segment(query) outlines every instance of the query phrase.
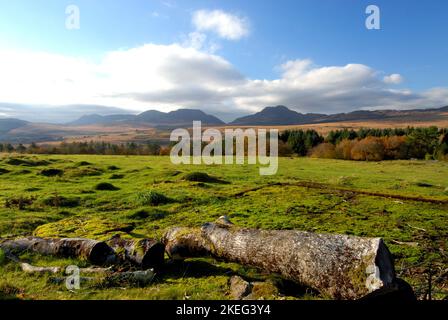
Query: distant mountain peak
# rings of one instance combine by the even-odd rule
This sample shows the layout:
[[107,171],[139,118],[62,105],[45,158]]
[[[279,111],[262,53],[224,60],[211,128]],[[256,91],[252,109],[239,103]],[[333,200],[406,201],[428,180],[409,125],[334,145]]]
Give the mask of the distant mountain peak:
[[302,114],[292,110],[283,105],[276,106],[270,106],[266,107],[259,112],[255,113],[255,114],[239,118],[238,118],[229,124],[233,125],[286,125],[303,124],[309,122],[315,121],[323,116],[318,114]]
[[103,116],[95,114],[89,115],[84,115],[75,121],[70,123],[72,125],[114,124],[118,123],[125,124],[140,124],[154,126],[168,126],[173,127],[180,126],[191,125],[193,121],[200,121],[205,125],[224,125],[225,123],[216,117],[208,114],[198,109],[180,109],[166,113],[156,110],[148,110],[136,115],[132,115],[128,114]]

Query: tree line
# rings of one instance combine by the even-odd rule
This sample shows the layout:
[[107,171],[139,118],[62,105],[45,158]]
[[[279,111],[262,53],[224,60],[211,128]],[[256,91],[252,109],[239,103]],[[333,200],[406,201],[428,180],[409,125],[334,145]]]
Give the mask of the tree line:
[[402,129],[367,129],[351,130],[347,129],[330,131],[325,137],[321,135],[314,130],[291,130],[283,132],[280,137],[282,145],[278,151],[284,155],[293,154],[301,156],[308,156],[320,158],[327,158],[353,160],[369,160],[373,161],[407,159],[437,159],[444,160],[448,159],[448,129],[440,129],[434,126],[426,128],[414,128],[410,127]]
[[169,148],[165,147],[153,142],[139,143],[132,142],[119,144],[91,141],[89,142],[63,142],[57,145],[51,144],[40,144],[32,143],[28,146],[21,144],[15,146],[9,143],[5,144],[0,144],[0,152],[17,153],[44,154],[81,154],[104,155],[160,155],[169,154]]

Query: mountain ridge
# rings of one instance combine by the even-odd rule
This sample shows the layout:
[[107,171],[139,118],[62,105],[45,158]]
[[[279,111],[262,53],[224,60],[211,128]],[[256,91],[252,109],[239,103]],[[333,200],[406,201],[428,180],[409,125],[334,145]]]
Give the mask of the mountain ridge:
[[85,115],[74,121],[68,123],[68,125],[81,125],[104,124],[145,124],[155,126],[168,126],[190,124],[196,120],[201,121],[206,125],[223,125],[226,123],[214,116],[197,109],[179,109],[167,113],[155,110],[148,110],[136,115],[126,114],[108,115],[104,116],[96,114]]

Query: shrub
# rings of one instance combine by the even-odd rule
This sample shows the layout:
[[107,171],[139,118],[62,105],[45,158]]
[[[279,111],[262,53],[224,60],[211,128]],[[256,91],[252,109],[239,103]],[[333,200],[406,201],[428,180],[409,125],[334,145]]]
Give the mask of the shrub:
[[141,192],[137,194],[136,199],[137,197],[137,202],[141,205],[148,205],[157,206],[163,204],[165,204],[171,202],[169,198],[162,194],[152,190],[148,192]]
[[336,154],[334,145],[330,143],[322,143],[315,147],[310,151],[310,156],[314,158],[318,158],[333,159],[335,158]]
[[0,168],[0,175],[3,174],[9,173],[10,171],[10,170],[2,168]]
[[292,147],[287,143],[282,141],[283,140],[279,140],[278,143],[278,155],[281,156],[291,156],[293,153]]
[[119,188],[114,186],[113,184],[105,182],[100,182],[102,183],[98,183],[95,187],[95,190],[104,191],[114,191],[119,190]]
[[119,170],[120,168],[114,165],[111,165],[106,168],[109,170]]
[[379,161],[384,160],[384,153],[385,153],[383,144],[380,138],[374,137],[368,137],[358,141],[356,141],[351,151],[351,158],[354,160]]
[[351,160],[351,152],[353,147],[355,143],[354,141],[346,139],[345,139],[336,145],[335,150],[335,154],[337,159]]
[[408,157],[407,145],[406,142],[407,138],[403,136],[392,136],[390,137],[383,137],[382,140],[384,147],[384,159],[396,160],[401,159],[407,159]]
[[63,170],[51,168],[52,169],[45,169],[41,171],[41,174],[48,177],[58,176],[62,176],[64,172],[63,171]]

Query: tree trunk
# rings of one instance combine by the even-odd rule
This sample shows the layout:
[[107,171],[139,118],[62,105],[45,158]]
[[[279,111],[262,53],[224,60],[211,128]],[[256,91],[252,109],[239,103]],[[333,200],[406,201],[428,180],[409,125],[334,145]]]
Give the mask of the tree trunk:
[[164,261],[165,246],[159,241],[152,239],[126,240],[122,239],[118,236],[115,236],[107,242],[115,251],[119,257],[124,261],[128,261],[144,269],[161,266]]
[[231,262],[235,262],[256,267],[266,272],[279,274],[286,278],[317,290],[326,296],[336,299],[357,299],[394,282],[396,278],[393,263],[388,249],[380,238],[365,238],[343,235],[319,234],[308,232],[289,230],[267,230],[245,229],[236,227],[223,218],[215,223],[206,223],[201,229],[175,228],[166,233],[164,239],[167,253],[173,258],[182,258],[202,256],[208,254],[216,258]]
[[89,239],[75,238],[53,239],[45,239],[37,237],[29,237],[25,238],[12,240],[3,240],[0,244],[0,248],[9,253],[20,253],[26,251],[30,251],[46,255],[52,255],[56,256],[77,258],[84,259],[95,265],[101,265],[115,262],[116,257],[114,252],[106,243]]

